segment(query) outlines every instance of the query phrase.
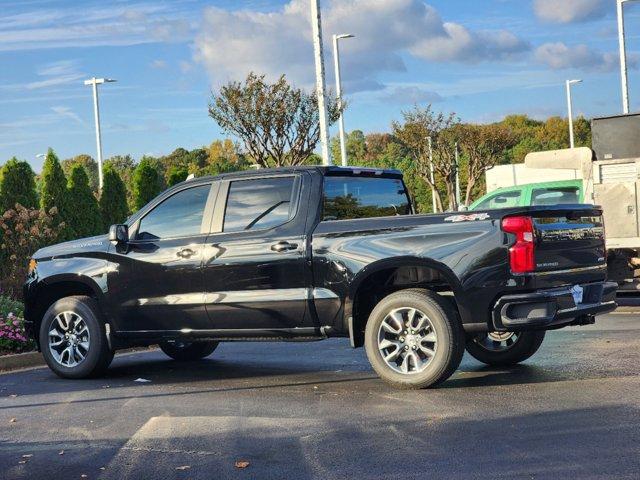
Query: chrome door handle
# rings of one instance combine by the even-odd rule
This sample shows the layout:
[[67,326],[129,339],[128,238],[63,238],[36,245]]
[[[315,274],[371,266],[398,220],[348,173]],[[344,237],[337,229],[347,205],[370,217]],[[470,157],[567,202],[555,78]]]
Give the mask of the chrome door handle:
[[271,250],[275,251],[276,252],[281,252],[295,250],[298,248],[298,244],[290,243],[286,241],[281,241],[271,246]]
[[186,248],[177,252],[177,256],[187,259],[194,255],[196,252],[190,249],[191,248]]

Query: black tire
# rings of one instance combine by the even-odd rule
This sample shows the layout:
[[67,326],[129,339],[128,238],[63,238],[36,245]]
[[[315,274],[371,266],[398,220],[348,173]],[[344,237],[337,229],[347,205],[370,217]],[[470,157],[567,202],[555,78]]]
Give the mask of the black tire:
[[[448,301],[435,293],[425,289],[408,289],[393,293],[378,303],[369,316],[365,331],[365,347],[368,358],[373,368],[382,379],[396,388],[405,389],[421,389],[437,385],[451,376],[459,366],[464,353],[465,337],[457,314]],[[430,322],[429,329],[434,331],[437,339],[437,347],[434,343],[434,354],[425,361],[426,365],[423,370],[405,373],[399,372],[386,362],[379,347],[380,336],[382,331],[382,322],[396,309],[415,309],[422,313]]]
[[[105,372],[112,361],[114,353],[109,347],[105,330],[105,325],[96,302],[93,298],[85,296],[71,296],[60,299],[50,306],[44,315],[40,326],[39,337],[42,353],[47,364],[54,373],[63,378],[78,379],[98,376]],[[68,323],[70,333],[76,326],[80,327],[82,321],[88,334],[88,348],[82,350],[76,342],[82,344],[80,335],[72,339],[65,339],[64,335],[51,336],[50,332],[54,330],[63,332],[57,319],[60,314],[64,318],[64,312],[71,319]],[[56,347],[50,347],[50,341],[57,342],[56,338],[60,338],[60,345]],[[53,351],[58,352],[61,348],[64,352],[55,359]],[[80,354],[84,354],[84,358],[80,359]],[[71,365],[72,361],[77,363]]]
[[173,342],[163,342],[159,344],[162,351],[168,356],[178,361],[193,361],[202,359],[211,355],[218,345],[218,342],[213,341],[207,342],[186,342],[177,341]]
[[492,366],[508,366],[517,364],[526,360],[535,354],[540,347],[545,337],[545,331],[531,331],[527,332],[519,332],[517,337],[511,345],[506,345],[506,342],[494,342],[504,346],[501,348],[496,345],[494,350],[486,346],[493,343],[486,333],[473,336],[467,340],[466,349],[469,354],[479,361]]

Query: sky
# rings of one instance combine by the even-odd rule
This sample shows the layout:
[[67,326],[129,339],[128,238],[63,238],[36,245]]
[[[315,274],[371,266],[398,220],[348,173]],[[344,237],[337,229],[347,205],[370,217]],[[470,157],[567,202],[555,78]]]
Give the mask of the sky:
[[[264,73],[272,80],[283,73],[299,88],[313,89],[315,73],[308,0],[126,0],[0,0],[0,163],[14,156],[28,161],[39,172],[43,161],[37,157],[51,147],[64,159],[85,152],[95,157],[96,149],[91,88],[82,83],[93,76],[114,78],[118,82],[99,86],[104,157],[128,154],[135,156],[168,154],[178,147],[192,149],[226,136],[208,115],[207,106],[211,93],[228,81],[243,79],[249,72]],[[349,105],[344,116],[347,130],[359,129],[367,132],[389,131],[391,122],[416,103],[455,113],[465,122],[496,122],[508,114],[523,113],[540,120],[552,115],[566,115],[565,79],[584,79],[573,89],[575,114],[590,117],[622,113],[615,0],[321,0],[328,87],[335,88],[331,34],[352,33],[356,38],[341,41],[340,55],[344,94]],[[631,111],[640,111],[640,0],[625,3]]]

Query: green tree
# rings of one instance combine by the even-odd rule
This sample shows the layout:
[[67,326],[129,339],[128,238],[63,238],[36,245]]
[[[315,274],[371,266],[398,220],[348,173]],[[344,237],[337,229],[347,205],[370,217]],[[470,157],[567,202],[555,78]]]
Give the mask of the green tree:
[[77,165],[84,167],[87,174],[92,191],[98,192],[99,180],[98,163],[89,155],[85,154],[81,154],[74,157],[61,161],[61,165],[66,176],[70,177],[73,167]]
[[57,210],[57,215],[54,220],[59,228],[59,237],[60,241],[73,239],[74,233],[69,224],[69,205],[67,195],[67,180],[58,158],[52,149],[49,148],[45,159],[41,176],[41,188],[40,205],[43,210],[47,212],[54,208]]
[[134,171],[133,180],[133,187],[134,207],[137,211],[148,203],[159,194],[161,190],[159,182],[159,178],[158,170],[154,167],[149,159],[143,157],[143,158]]
[[129,155],[116,155],[106,160],[103,167],[103,172],[107,165],[110,165],[115,171],[125,186],[125,190],[129,212],[133,209],[134,202],[133,199],[133,174],[136,164],[133,158]]
[[83,166],[77,164],[71,169],[68,187],[68,202],[74,207],[69,210],[69,225],[77,237],[86,237],[99,234],[103,229],[101,214],[97,201],[91,189],[88,176]]
[[167,186],[170,187],[179,183],[185,181],[189,174],[188,168],[183,166],[172,166],[167,173]]
[[108,229],[111,225],[123,223],[127,217],[129,212],[127,201],[127,195],[124,183],[115,168],[112,164],[106,164],[103,170],[103,187],[99,201],[100,213],[101,213],[103,229]]
[[0,213],[13,208],[17,203],[29,209],[38,207],[38,199],[36,191],[35,179],[35,175],[29,163],[23,161],[19,161],[14,157],[5,164],[0,171]]

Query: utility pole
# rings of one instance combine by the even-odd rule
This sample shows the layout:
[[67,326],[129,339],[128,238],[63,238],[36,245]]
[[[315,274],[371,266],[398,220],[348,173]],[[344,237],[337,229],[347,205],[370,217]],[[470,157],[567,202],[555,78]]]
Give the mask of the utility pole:
[[624,17],[624,10],[623,5],[627,0],[617,0],[617,13],[618,29],[619,41],[620,57],[621,79],[622,92],[623,114],[629,114],[629,107],[628,74],[626,56],[625,30]]
[[96,134],[97,152],[97,157],[99,181],[99,189],[101,192],[103,185],[102,153],[100,122],[99,111],[98,90],[97,85],[105,83],[111,83],[117,80],[106,78],[99,78],[93,77],[90,79],[84,81],[84,85],[91,85],[93,92],[94,114]]
[[436,195],[434,173],[433,155],[432,142],[432,138],[428,137],[429,158],[430,162],[430,178],[432,198],[432,209],[433,213],[438,213],[436,202]]
[[567,80],[566,83],[567,98],[568,110],[569,126],[570,138],[570,148],[575,148],[575,142],[573,122],[573,112],[572,99],[571,86],[582,82],[582,80],[576,80]]
[[311,0],[311,19],[313,31],[313,40],[315,57],[316,77],[316,86],[318,101],[321,147],[323,162],[324,165],[332,165],[329,149],[328,122],[327,110],[325,94],[325,76],[323,52],[321,19],[320,0]]
[[355,37],[351,34],[345,34],[337,35],[333,34],[334,65],[336,84],[336,92],[339,110],[340,110],[338,122],[339,124],[339,134],[341,157],[342,166],[346,167],[348,163],[347,158],[345,134],[343,115],[342,109],[343,107],[341,77],[340,70],[339,49],[338,40]]

